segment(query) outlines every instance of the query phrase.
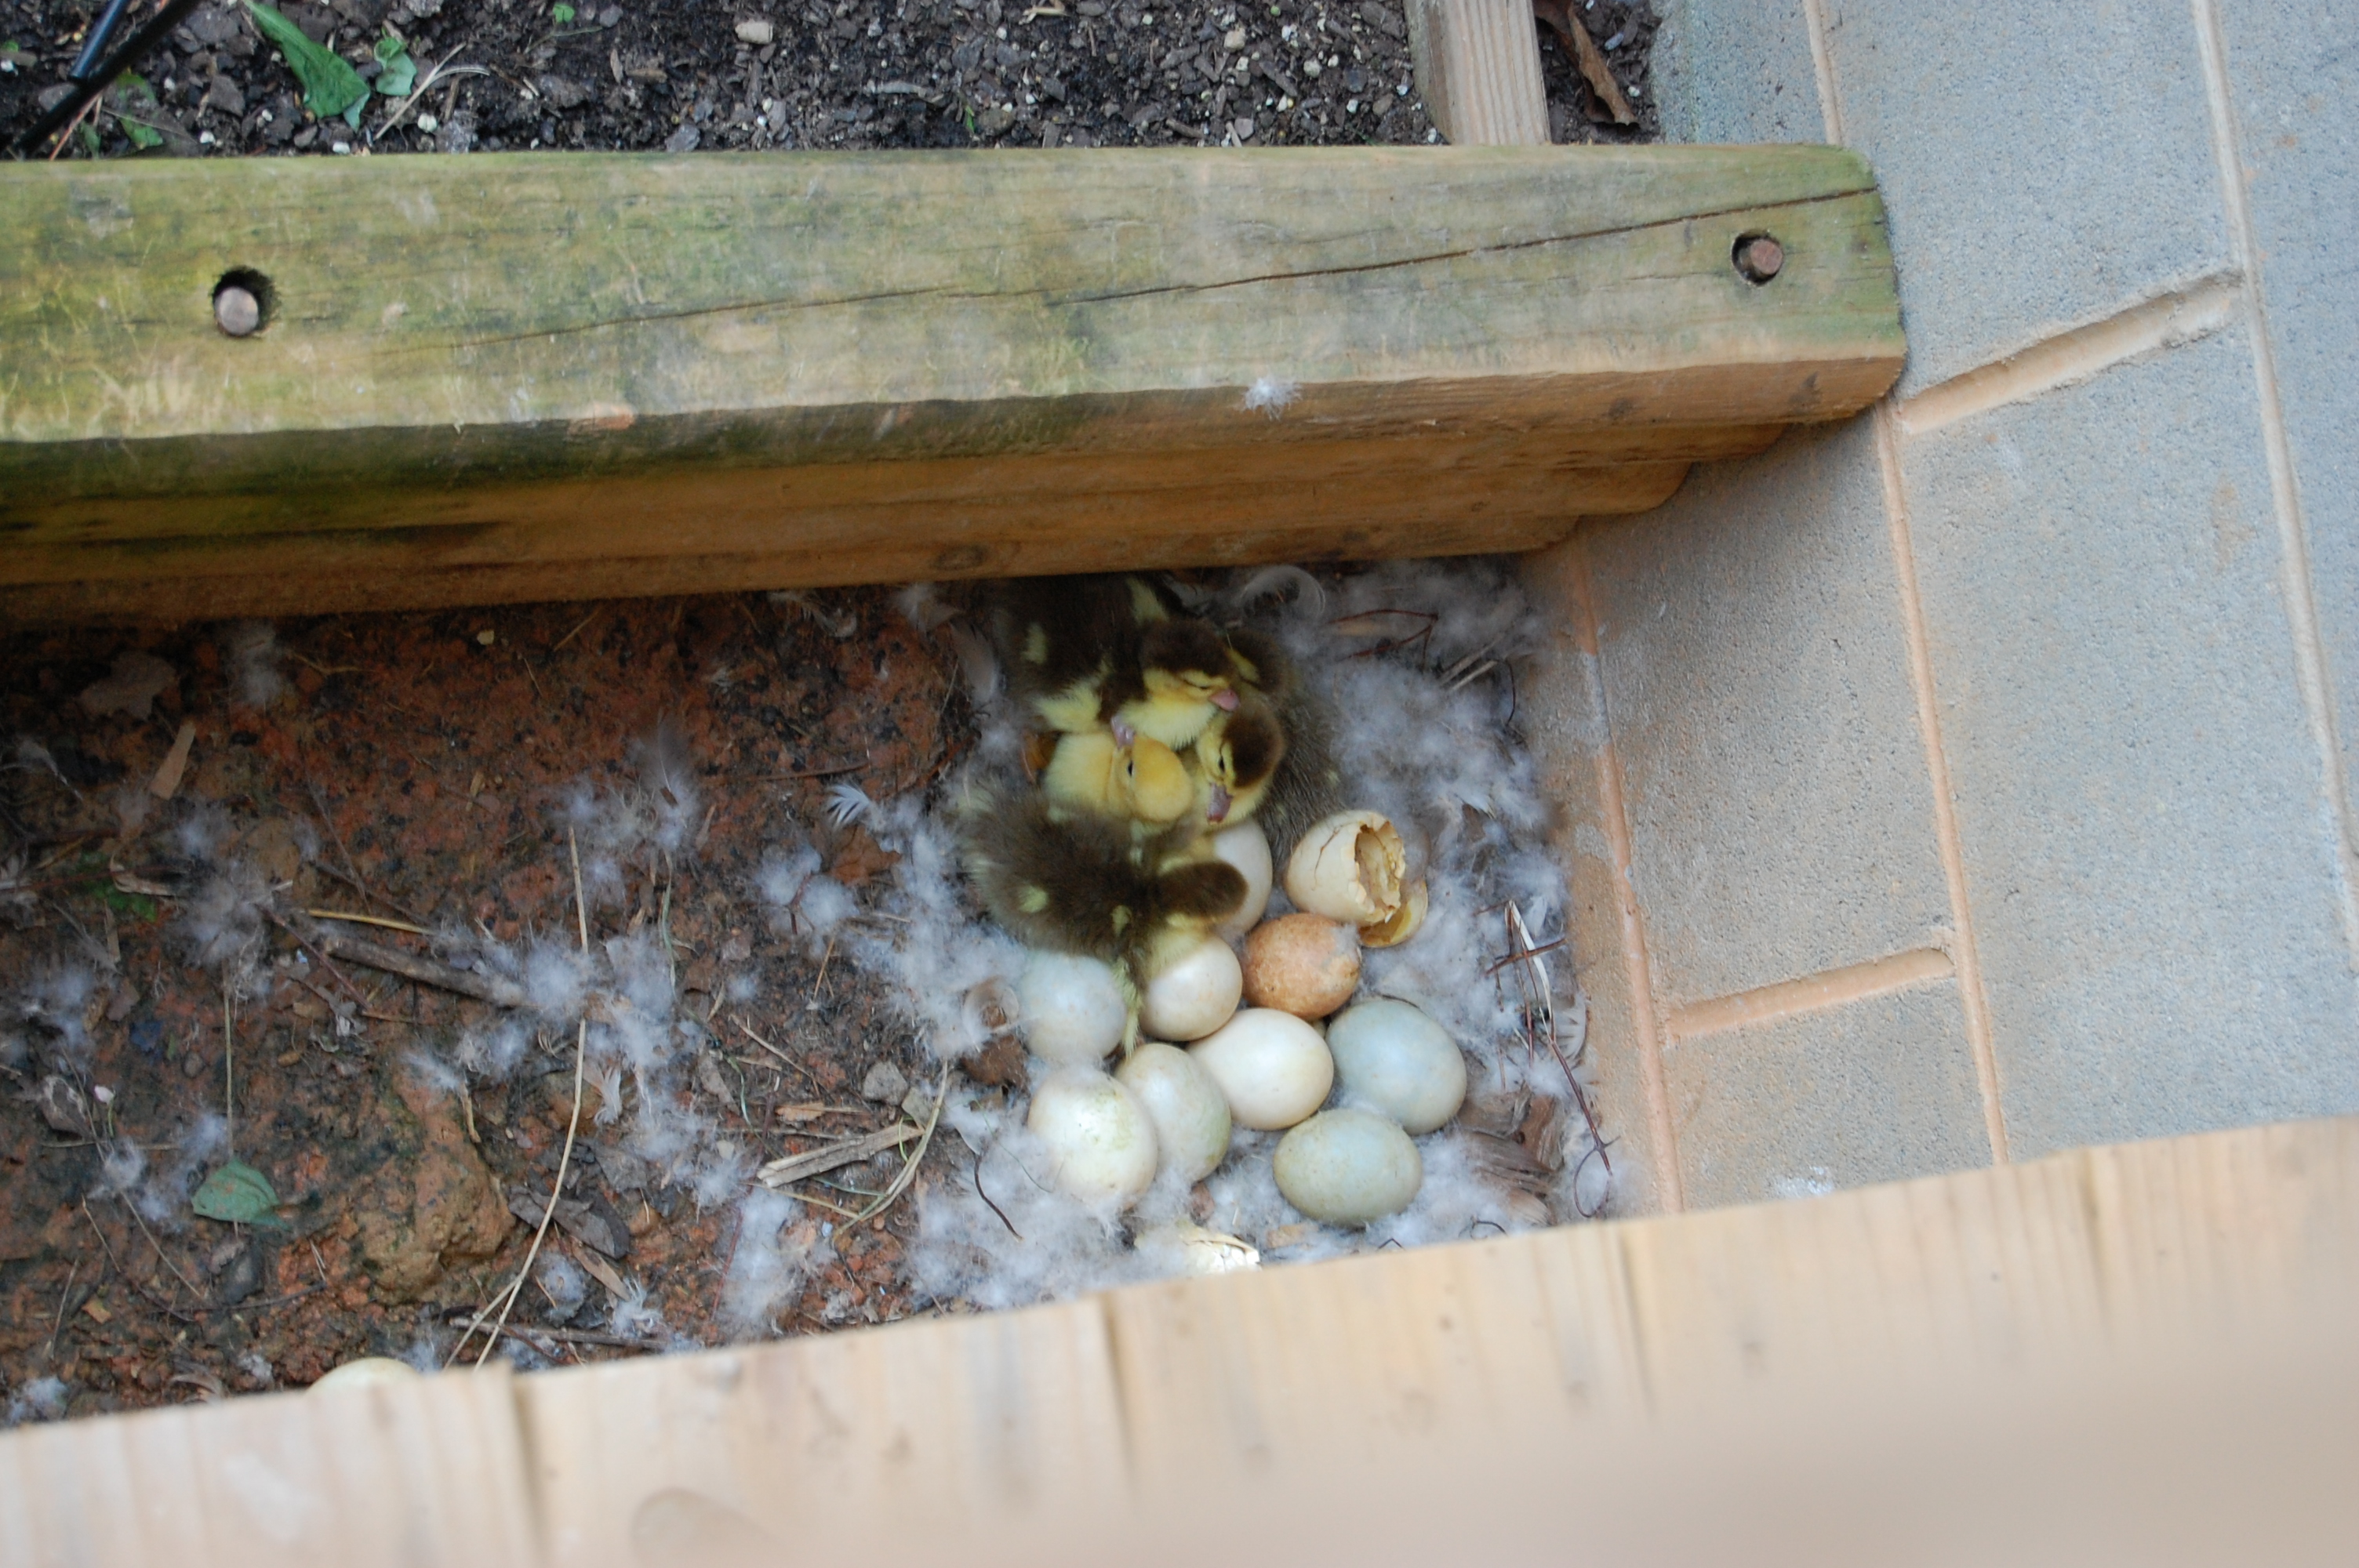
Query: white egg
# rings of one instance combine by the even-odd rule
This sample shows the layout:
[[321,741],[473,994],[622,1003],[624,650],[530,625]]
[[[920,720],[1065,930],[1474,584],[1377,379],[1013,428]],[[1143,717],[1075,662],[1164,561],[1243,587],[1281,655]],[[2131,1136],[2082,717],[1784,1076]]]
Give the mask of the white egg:
[[1274,1009],[1245,1009],[1212,1034],[1190,1046],[1190,1054],[1207,1071],[1224,1095],[1236,1123],[1256,1130],[1281,1130],[1309,1117],[1325,1099],[1333,1083],[1334,1063],[1318,1031],[1302,1020]]
[[310,1391],[331,1391],[419,1381],[422,1374],[406,1362],[384,1357],[364,1357],[340,1365],[310,1385]]
[[1401,1211],[1413,1201],[1422,1182],[1421,1158],[1407,1133],[1387,1119],[1364,1110],[1340,1108],[1322,1112],[1293,1129],[1280,1141],[1273,1158],[1274,1176],[1283,1196],[1306,1216],[1327,1223],[1357,1227]]
[[1457,1114],[1468,1084],[1464,1057],[1451,1036],[1428,1014],[1408,1002],[1381,998],[1355,1004],[1329,1022],[1328,1043],[1347,1101],[1390,1117],[1412,1135],[1433,1131]]
[[1091,1203],[1114,1200],[1126,1205],[1146,1192],[1155,1178],[1158,1155],[1154,1127],[1146,1108],[1127,1088],[1105,1073],[1070,1067],[1049,1076],[1036,1087],[1026,1125],[1046,1145],[1056,1163],[1055,1180],[1068,1193]]
[[1162,1170],[1191,1184],[1217,1169],[1229,1147],[1232,1127],[1231,1110],[1219,1085],[1188,1052],[1157,1041],[1141,1044],[1115,1073],[1116,1079],[1141,1102],[1154,1128]]
[[1217,936],[1207,936],[1150,980],[1142,1000],[1140,1022],[1145,1033],[1160,1039],[1185,1042],[1201,1039],[1226,1022],[1235,1012],[1243,989],[1241,963],[1228,943]]
[[1222,936],[1240,937],[1260,921],[1267,907],[1275,877],[1273,856],[1266,833],[1258,822],[1249,821],[1223,829],[1212,836],[1212,848],[1216,857],[1237,869],[1247,880],[1247,896],[1236,913],[1217,928]]
[[1092,957],[1037,950],[1030,955],[1016,987],[1026,1040],[1033,1053],[1055,1064],[1087,1066],[1099,1064],[1122,1038],[1127,1021],[1127,1004],[1113,968]]

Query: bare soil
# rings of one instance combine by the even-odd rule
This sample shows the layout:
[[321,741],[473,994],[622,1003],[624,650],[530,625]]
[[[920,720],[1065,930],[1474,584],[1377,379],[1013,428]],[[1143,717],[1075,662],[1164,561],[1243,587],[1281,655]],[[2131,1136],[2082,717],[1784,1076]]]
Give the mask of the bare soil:
[[[134,156],[136,124],[164,155],[506,150],[553,147],[608,150],[1421,143],[1432,131],[1413,83],[1398,0],[1286,0],[1258,5],[1147,0],[848,0],[535,4],[523,0],[334,0],[282,7],[307,33],[375,75],[376,43],[389,34],[406,42],[421,72],[451,70],[390,130],[398,101],[373,96],[357,130],[307,115],[297,81],[239,5],[207,5],[137,69],[144,81],[109,95],[109,112],[69,156]],[[1654,140],[1656,120],[1647,68],[1656,21],[1644,0],[1594,0],[1581,13],[1640,118],[1636,126],[1614,127],[1552,33],[1540,38],[1554,135],[1559,142]],[[60,93],[97,0],[0,0],[0,141],[12,141]]]
[[[598,936],[662,923],[677,950],[684,1015],[707,1021],[707,1060],[686,1092],[762,1160],[895,1119],[859,1091],[879,1061],[929,1076],[869,979],[773,938],[751,886],[765,852],[810,830],[832,877],[857,889],[893,863],[863,827],[829,827],[824,791],[846,782],[880,799],[926,787],[962,754],[970,719],[948,659],[892,614],[881,591],[828,595],[829,625],[760,595],[324,620],[279,626],[288,688],[261,708],[246,702],[223,629],[11,637],[0,642],[0,734],[29,739],[0,782],[0,990],[13,999],[0,1119],[0,1374],[11,1394],[43,1376],[65,1380],[75,1414],[310,1380],[354,1355],[405,1353],[493,1296],[521,1260],[546,1202],[572,1103],[571,1038],[547,1040],[506,1082],[458,1095],[423,1088],[411,1062],[488,1021],[490,1005],[353,963],[326,964],[288,929],[267,927],[255,997],[226,1008],[220,976],[190,949],[187,911],[200,880],[180,829],[198,819],[215,832],[215,857],[260,869],[280,910],[329,909],[511,942],[574,929],[563,803],[572,785],[627,777],[633,744],[668,713],[683,730],[706,810],[692,855],[628,867],[624,904],[594,912]],[[669,1325],[693,1340],[718,1341],[713,1318],[734,1206],[706,1211],[607,1144],[592,1088],[568,1197],[587,1206],[552,1238],[562,1252],[642,1283]],[[837,1238],[787,1323],[790,1330],[892,1320],[914,1309],[898,1272],[908,1206]],[[283,1227],[239,1227],[194,1216],[181,1195],[201,1169],[168,1179],[191,1129],[222,1112],[234,1081],[234,1147],[285,1199]],[[606,1320],[608,1291],[571,1317],[529,1286],[515,1317],[548,1359],[630,1355],[634,1347],[561,1338]],[[148,715],[92,715],[80,697],[135,651],[170,666]],[[124,1197],[95,1197],[106,1146],[139,1146],[175,1212],[144,1221]],[[24,1005],[49,979],[92,980],[76,1012],[90,1045],[82,1063],[64,1048],[56,1010]],[[196,734],[179,788],[126,831],[125,800],[146,791],[185,720]],[[402,932],[294,917],[299,929],[354,932],[419,955],[453,951]],[[756,977],[753,995],[723,996],[723,971]]]

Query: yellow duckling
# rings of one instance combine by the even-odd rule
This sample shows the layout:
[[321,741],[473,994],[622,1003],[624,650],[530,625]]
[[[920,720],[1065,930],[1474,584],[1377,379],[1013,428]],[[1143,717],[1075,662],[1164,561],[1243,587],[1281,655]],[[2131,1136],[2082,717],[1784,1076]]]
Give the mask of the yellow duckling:
[[1197,784],[1177,752],[1150,736],[1141,735],[1124,746],[1108,729],[1060,735],[1040,778],[1040,787],[1052,801],[1107,816],[1161,826],[1175,822],[1188,812],[1198,795]]

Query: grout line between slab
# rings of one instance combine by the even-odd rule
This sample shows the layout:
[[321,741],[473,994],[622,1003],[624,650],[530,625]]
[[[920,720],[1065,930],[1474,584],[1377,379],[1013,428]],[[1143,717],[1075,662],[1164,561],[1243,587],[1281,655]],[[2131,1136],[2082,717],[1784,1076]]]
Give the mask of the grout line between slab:
[[1995,1164],[2009,1162],[2009,1148],[1992,1027],[1975,936],[1953,794],[1940,728],[1936,688],[1914,554],[1910,520],[1891,404],[1887,399],[1872,413],[1907,643],[1910,681],[1916,701],[1932,796],[1937,839],[1951,909],[1951,956],[1955,968],[1968,1040],[1982,1098],[1987,1137]]
[[2234,319],[2242,297],[2241,277],[2234,271],[2204,278],[2192,286],[2157,296],[2098,321],[2049,337],[2016,352],[1962,373],[1896,403],[1893,416],[1904,435],[1925,434],[2001,406],[2024,401],[2086,381],[2114,366],[2151,352],[2195,341],[2223,329]]
[[1623,775],[1606,701],[1600,642],[1587,557],[1587,528],[1578,528],[1562,547],[1569,552],[1578,643],[1594,684],[1602,732],[1598,757],[1600,805],[1608,842],[1642,1087],[1651,1136],[1656,1192],[1664,1213],[1684,1210],[1683,1186],[1663,1058],[1664,1030],[1655,994],[1642,915],[1634,892],[1632,839],[1625,806]]
[[2284,415],[2259,269],[2262,254],[2246,198],[2238,130],[2227,73],[2225,36],[2214,0],[2190,0],[2224,211],[2242,279],[2274,514],[2280,543],[2280,590],[2291,634],[2297,681],[2320,761],[2330,830],[2334,842],[2340,912],[2345,934],[2348,966],[2359,970],[2359,833],[2338,736],[2332,679],[2320,627],[2308,535]]
[[1951,955],[1937,948],[1913,950],[1672,1009],[1666,1021],[1665,1032],[1671,1045],[1754,1024],[1775,1022],[1953,978],[1957,970]]

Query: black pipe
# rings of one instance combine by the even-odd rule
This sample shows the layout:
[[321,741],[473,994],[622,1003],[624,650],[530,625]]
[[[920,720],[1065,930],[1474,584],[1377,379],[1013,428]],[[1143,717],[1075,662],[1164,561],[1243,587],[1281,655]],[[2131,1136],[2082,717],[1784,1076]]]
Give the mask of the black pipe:
[[90,80],[95,73],[106,46],[113,36],[130,0],[108,0],[105,8],[91,26],[82,49],[69,72],[69,79],[79,83]]
[[13,150],[21,155],[35,148],[69,123],[127,69],[155,49],[195,7],[199,0],[168,0],[162,9],[107,59],[93,76],[78,83],[75,91],[42,116],[32,127],[17,138]]

